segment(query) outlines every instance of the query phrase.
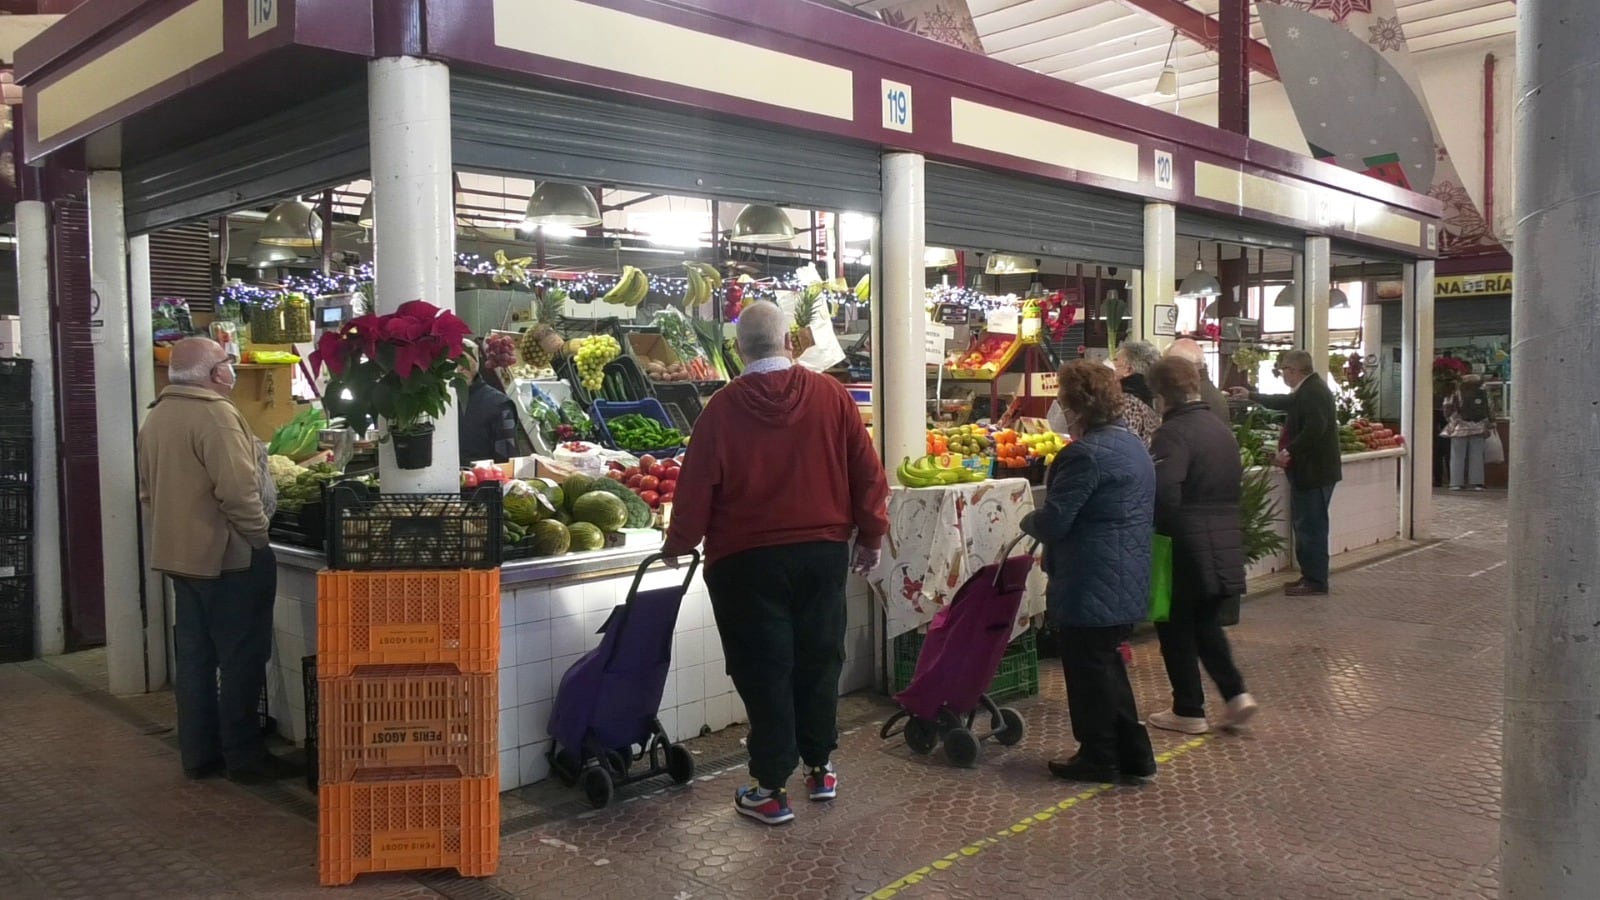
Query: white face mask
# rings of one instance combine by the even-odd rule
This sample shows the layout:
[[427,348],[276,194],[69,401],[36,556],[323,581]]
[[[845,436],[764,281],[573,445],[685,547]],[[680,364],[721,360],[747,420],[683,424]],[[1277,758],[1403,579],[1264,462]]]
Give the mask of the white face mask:
[[1072,424],[1071,419],[1058,400],[1054,400],[1051,405],[1047,414],[1047,422],[1054,433],[1062,435],[1070,435]]

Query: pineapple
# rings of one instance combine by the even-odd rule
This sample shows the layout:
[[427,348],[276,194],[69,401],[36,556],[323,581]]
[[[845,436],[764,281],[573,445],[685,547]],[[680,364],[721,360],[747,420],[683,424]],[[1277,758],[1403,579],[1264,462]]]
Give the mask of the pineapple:
[[551,353],[545,347],[548,337],[556,336],[554,324],[564,310],[567,293],[559,288],[548,288],[535,308],[535,323],[524,332],[518,343],[518,352],[523,364],[539,369],[549,369],[553,364]]

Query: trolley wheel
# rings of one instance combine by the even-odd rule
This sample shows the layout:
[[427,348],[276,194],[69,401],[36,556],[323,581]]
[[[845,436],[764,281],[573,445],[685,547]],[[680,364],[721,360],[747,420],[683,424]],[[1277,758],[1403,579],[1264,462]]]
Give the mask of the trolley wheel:
[[620,779],[626,777],[629,766],[629,761],[626,755],[616,750],[607,750],[604,754],[604,762],[613,778]]
[[976,766],[980,751],[980,744],[971,731],[965,728],[954,728],[944,735],[944,750],[950,762],[958,767],[969,768]]
[[931,722],[912,716],[907,719],[904,731],[905,742],[913,752],[923,755],[931,754],[938,745],[939,739],[937,727]]
[[695,761],[691,752],[681,744],[670,744],[666,750],[666,764],[668,773],[674,782],[678,784],[685,784],[693,779],[695,772]]
[[1004,707],[999,710],[1003,725],[993,736],[998,744],[1009,747],[1020,743],[1026,735],[1026,725],[1020,713],[1013,708]]
[[614,792],[614,784],[611,776],[602,766],[592,766],[585,769],[579,781],[589,803],[596,809],[603,809],[610,803]]

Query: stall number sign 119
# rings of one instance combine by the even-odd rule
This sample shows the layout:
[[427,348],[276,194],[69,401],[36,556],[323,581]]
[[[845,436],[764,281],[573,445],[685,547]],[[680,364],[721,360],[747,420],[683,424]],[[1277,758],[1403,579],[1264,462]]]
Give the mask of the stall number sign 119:
[[908,85],[883,79],[883,128],[909,133],[914,131],[912,91]]
[[246,0],[249,10],[248,37],[253,38],[272,30],[277,27],[279,0]]

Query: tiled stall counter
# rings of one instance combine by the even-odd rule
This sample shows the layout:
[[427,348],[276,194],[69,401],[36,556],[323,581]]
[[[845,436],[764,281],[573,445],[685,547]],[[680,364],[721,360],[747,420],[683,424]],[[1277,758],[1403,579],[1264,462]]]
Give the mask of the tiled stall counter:
[[[538,782],[549,774],[545,754],[551,748],[547,727],[560,679],[575,661],[600,643],[599,628],[630,589],[636,568],[653,550],[626,549],[507,564],[502,568],[499,737],[501,790]],[[664,726],[675,739],[716,731],[746,720],[744,709],[725,670],[724,654],[700,570],[686,593],[675,633],[672,663],[659,713]],[[321,554],[276,546],[279,562],[273,660],[269,676],[269,702],[283,736],[300,744],[306,735],[301,659],[316,652],[316,572],[326,565]],[[852,575],[849,583],[846,664],[840,683],[841,694],[871,686],[875,674],[866,582]],[[683,572],[654,565],[641,586],[641,591],[682,582]]]

